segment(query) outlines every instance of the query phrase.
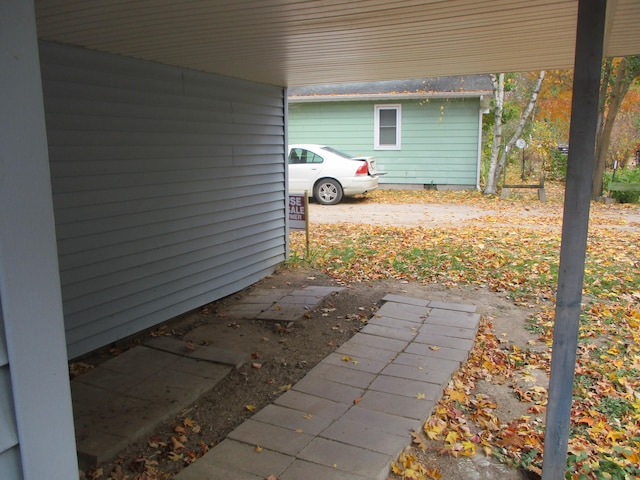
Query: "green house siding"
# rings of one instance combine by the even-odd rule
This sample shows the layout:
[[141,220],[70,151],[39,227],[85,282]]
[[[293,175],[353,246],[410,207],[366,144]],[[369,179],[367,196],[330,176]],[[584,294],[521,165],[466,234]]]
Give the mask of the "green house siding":
[[[477,180],[480,118],[480,98],[442,99],[391,101],[380,102],[368,101],[289,103],[289,143],[316,143],[329,145],[354,155],[372,155],[376,157],[378,168],[388,173],[379,180],[383,184],[450,185],[476,186]],[[374,150],[374,106],[382,104],[401,105],[401,148],[397,150]]]

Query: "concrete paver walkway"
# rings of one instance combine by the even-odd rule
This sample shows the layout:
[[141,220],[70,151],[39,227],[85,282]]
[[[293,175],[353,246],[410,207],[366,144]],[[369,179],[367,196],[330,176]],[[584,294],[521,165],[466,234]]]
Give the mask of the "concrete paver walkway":
[[175,480],[261,480],[272,475],[281,480],[343,480],[386,479],[390,464],[408,444],[410,431],[420,431],[451,376],[467,357],[478,327],[480,316],[473,305],[443,303],[388,294],[381,308],[362,330],[316,366],[290,390],[231,432],[225,440],[177,476]]
[[[83,469],[111,458],[124,448],[155,429],[160,423],[170,418],[211,389],[231,371],[250,359],[250,354],[226,350],[209,346],[193,345],[171,337],[159,336],[121,354],[73,380],[71,386],[79,463]],[[342,290],[342,287],[308,286],[299,289],[273,290],[257,289],[232,306],[229,315],[284,321],[298,321],[308,309],[312,308],[329,294]]]

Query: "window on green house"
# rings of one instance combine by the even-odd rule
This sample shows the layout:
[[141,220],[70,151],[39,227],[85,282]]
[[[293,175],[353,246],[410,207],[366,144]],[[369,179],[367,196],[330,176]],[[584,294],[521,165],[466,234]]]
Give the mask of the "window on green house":
[[374,148],[378,150],[397,150],[401,148],[401,105],[387,105],[375,105],[374,130]]

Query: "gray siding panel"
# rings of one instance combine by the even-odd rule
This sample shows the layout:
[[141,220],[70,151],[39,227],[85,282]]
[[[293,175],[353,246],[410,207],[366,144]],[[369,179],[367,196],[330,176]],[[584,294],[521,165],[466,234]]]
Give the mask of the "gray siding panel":
[[21,480],[23,479],[19,448],[17,446],[5,451],[0,451],[0,478],[10,480]]
[[43,85],[65,319],[69,357],[73,357],[149,327],[204,304],[240,290],[270,273],[285,256],[284,131],[284,89],[67,47],[41,43]]
[[4,328],[4,317],[0,300],[0,479],[14,479],[18,480],[22,478],[18,437],[16,424],[15,409],[13,399],[9,364],[6,345],[6,340]]
[[11,385],[10,370],[8,365],[5,365],[0,368],[0,424],[3,428],[0,428],[0,453],[8,450],[18,445],[18,438],[16,426],[15,412]]

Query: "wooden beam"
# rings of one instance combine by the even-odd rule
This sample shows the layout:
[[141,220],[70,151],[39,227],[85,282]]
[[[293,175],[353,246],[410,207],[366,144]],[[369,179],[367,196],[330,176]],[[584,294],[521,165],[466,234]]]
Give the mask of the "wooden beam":
[[591,185],[595,160],[595,142],[598,108],[598,100],[603,47],[606,0],[580,0],[579,4],[570,135],[564,209],[552,355],[551,373],[544,449],[543,480],[561,480],[565,477],[576,354],[581,307],[589,216]]

